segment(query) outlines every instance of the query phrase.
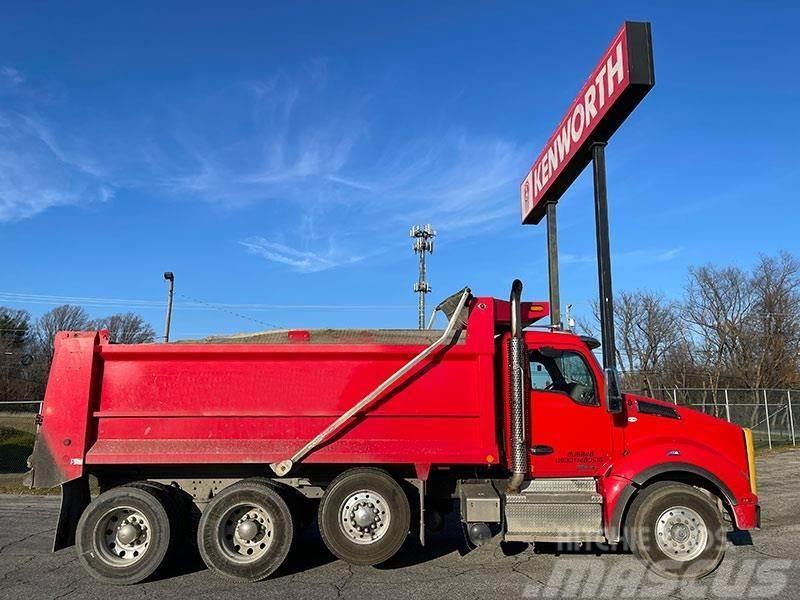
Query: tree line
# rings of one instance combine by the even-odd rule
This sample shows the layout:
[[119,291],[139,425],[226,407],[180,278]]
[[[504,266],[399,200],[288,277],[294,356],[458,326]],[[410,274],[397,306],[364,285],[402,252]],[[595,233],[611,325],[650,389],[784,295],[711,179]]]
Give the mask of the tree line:
[[[626,291],[617,295],[614,306],[618,365],[626,388],[654,395],[659,390],[677,388],[703,388],[713,392],[723,388],[800,388],[800,261],[787,251],[774,256],[761,256],[751,268],[709,265],[690,268],[682,298],[671,299],[658,292],[645,290]],[[596,304],[594,322],[581,325],[588,333],[597,329]]]
[[0,401],[10,402],[42,399],[47,378],[54,351],[55,333],[65,330],[78,331],[108,329],[110,341],[117,343],[146,343],[155,341],[155,330],[142,317],[132,312],[114,314],[93,320],[82,307],[68,304],[56,307],[36,319],[32,318],[28,311],[0,306]]
[[[723,388],[800,388],[800,260],[787,251],[774,256],[761,256],[751,268],[708,265],[689,269],[685,288],[680,299],[668,298],[659,292],[647,290],[622,291],[615,299],[615,314],[617,358],[625,389],[656,396],[660,390],[678,388],[703,388],[713,392]],[[146,343],[155,341],[155,330],[140,316],[130,311],[93,320],[80,306],[62,305],[33,320],[29,311],[0,307],[0,401],[41,400],[53,355],[55,334],[62,330],[108,330],[112,343]],[[596,335],[598,318],[595,304],[595,320],[579,324],[585,332]]]

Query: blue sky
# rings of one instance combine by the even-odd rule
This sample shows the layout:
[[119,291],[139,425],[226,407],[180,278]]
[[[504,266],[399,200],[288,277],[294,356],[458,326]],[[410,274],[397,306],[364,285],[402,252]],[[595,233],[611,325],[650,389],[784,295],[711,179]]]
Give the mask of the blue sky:
[[[798,126],[800,45],[795,37],[800,8],[792,3],[560,3],[548,7],[540,3],[227,3],[145,3],[136,7],[90,2],[7,5],[0,27],[0,250],[3,260],[0,304],[29,308],[36,315],[66,297],[80,298],[94,316],[133,307],[162,330],[163,270],[175,271],[177,299],[173,333],[178,337],[279,326],[414,326],[416,262],[410,248],[409,225],[431,222],[440,234],[429,269],[434,301],[468,283],[477,294],[506,296],[513,277],[523,278],[529,298],[546,298],[544,226],[521,226],[517,203],[518,184],[623,19],[652,21],[657,85],[615,136],[607,150],[615,289],[647,288],[679,296],[689,266],[707,263],[750,265],[759,253],[798,252]],[[587,170],[560,202],[562,297],[582,313],[597,293],[591,175]],[[227,305],[228,312],[209,309],[195,300]]]

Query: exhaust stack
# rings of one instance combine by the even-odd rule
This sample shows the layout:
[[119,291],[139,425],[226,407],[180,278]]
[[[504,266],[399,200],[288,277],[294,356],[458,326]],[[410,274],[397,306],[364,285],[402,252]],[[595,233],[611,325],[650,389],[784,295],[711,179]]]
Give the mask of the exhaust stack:
[[511,467],[512,475],[507,486],[507,493],[518,493],[525,478],[528,473],[528,459],[525,435],[526,429],[524,372],[525,348],[522,336],[521,301],[521,296],[523,285],[517,278],[512,285],[510,296],[511,326],[511,338],[509,342],[510,398],[511,456]]

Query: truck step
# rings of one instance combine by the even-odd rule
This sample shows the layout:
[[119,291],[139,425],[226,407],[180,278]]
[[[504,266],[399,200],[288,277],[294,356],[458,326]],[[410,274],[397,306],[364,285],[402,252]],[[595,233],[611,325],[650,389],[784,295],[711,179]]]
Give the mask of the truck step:
[[598,493],[593,479],[579,480],[572,480],[536,480],[536,485],[526,485],[520,494],[506,494],[504,505],[506,526],[505,540],[510,541],[535,542],[562,542],[603,541],[602,516],[603,497]]
[[551,492],[557,493],[580,492],[596,492],[597,488],[596,479],[589,477],[582,478],[539,478],[525,481],[521,489],[521,493],[528,493]]

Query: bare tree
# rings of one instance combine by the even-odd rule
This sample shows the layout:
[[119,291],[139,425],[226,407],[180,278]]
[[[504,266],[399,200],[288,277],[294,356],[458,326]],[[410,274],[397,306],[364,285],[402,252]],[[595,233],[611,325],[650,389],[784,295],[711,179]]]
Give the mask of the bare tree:
[[706,386],[713,390],[718,388],[723,377],[729,380],[750,381],[757,385],[758,381],[753,379],[752,365],[753,347],[750,326],[753,312],[758,300],[751,276],[742,269],[733,267],[719,268],[710,265],[690,269],[686,298],[683,314],[686,323],[694,337],[696,345],[696,352],[704,357],[703,366],[707,374]]
[[798,381],[798,353],[800,349],[800,261],[783,251],[775,258],[762,256],[751,273],[734,267],[720,268],[708,266],[690,270],[685,311],[686,322],[693,331],[697,352],[704,356],[703,367],[707,374],[706,386],[715,389],[721,385],[754,388],[776,386],[787,387]]
[[647,291],[621,292],[615,303],[615,317],[618,363],[626,378],[629,386],[644,390],[648,395],[653,395],[656,388],[662,387],[663,369],[665,357],[681,345],[682,340],[679,313],[675,302],[666,300],[662,295]]
[[756,380],[764,387],[788,386],[797,383],[800,357],[800,261],[785,252],[774,258],[762,256],[754,271],[752,284],[757,298],[748,328],[749,339],[753,342],[752,359]]
[[48,367],[53,355],[55,335],[60,331],[79,331],[88,329],[89,317],[83,308],[73,305],[63,305],[55,308],[41,316],[36,323],[36,334],[39,351],[45,356]]
[[146,322],[138,315],[132,312],[111,315],[107,317],[90,322],[89,327],[92,329],[105,329],[109,331],[109,338],[111,342],[117,343],[128,344],[149,343],[155,341],[155,332],[152,326]]
[[[623,292],[616,297],[614,306],[616,350],[617,365],[623,376],[623,384],[626,389],[643,391],[649,395],[654,395],[656,389],[664,387],[666,357],[675,352],[685,344],[677,303],[666,299],[659,293],[647,291]],[[579,328],[591,336],[599,325],[599,316],[597,302],[592,302],[594,322],[579,321]]]
[[[800,385],[800,260],[784,251],[775,257],[762,256],[752,269],[708,265],[690,269],[686,293],[682,301],[669,301],[657,293],[641,291],[619,293],[615,303],[615,319],[617,342],[617,360],[627,388],[654,394],[658,389],[695,387],[707,389],[706,402],[719,403],[718,391],[723,387],[756,388],[767,387],[783,388]],[[597,307],[595,302],[593,323],[581,322],[581,328],[588,332],[597,329]]]
[[36,380],[32,376],[31,366],[33,362],[30,345],[31,339],[31,330],[30,315],[27,311],[0,307],[0,400],[11,402],[31,399],[36,388]]

